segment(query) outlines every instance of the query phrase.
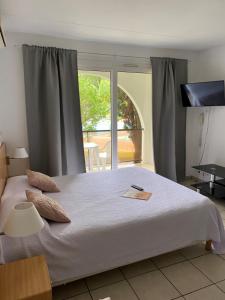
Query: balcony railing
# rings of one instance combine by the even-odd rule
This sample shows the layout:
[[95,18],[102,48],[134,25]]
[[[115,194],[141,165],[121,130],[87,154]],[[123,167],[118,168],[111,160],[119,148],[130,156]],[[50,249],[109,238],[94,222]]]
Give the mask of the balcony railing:
[[[118,143],[118,157],[119,163],[130,162],[138,163],[142,161],[142,133],[143,129],[117,129]],[[112,149],[107,145],[111,144],[111,130],[89,130],[87,131],[83,131],[83,138],[85,143],[94,143],[98,145],[99,151],[100,153],[106,151],[106,148]],[[107,156],[111,158],[111,157],[111,153]],[[110,162],[111,159],[109,159],[109,164]]]

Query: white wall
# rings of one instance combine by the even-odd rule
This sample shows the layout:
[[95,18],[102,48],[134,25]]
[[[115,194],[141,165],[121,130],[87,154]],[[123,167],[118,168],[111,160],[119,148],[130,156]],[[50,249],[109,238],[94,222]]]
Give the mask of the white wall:
[[197,56],[197,53],[193,51],[166,49],[160,49],[125,45],[105,43],[85,42],[67,39],[61,39],[52,37],[37,35],[17,33],[6,33],[6,41],[8,46],[4,49],[0,49],[0,131],[2,131],[6,143],[9,150],[13,149],[16,146],[23,146],[28,147],[25,108],[24,83],[23,76],[22,53],[20,45],[25,43],[29,44],[77,49],[79,51],[99,53],[104,53],[116,55],[136,56],[140,57],[161,56],[181,58],[189,59],[189,78],[190,80],[194,79],[196,71],[195,60]]
[[153,152],[152,129],[152,104],[151,97],[152,93],[151,74],[143,74],[120,72],[118,75],[118,85],[122,87],[126,91],[133,101],[135,105],[141,119],[142,125],[144,129],[143,134],[143,163],[154,165]]
[[19,146],[23,146],[27,147],[27,133],[26,122],[25,101],[24,84],[24,80],[22,60],[22,51],[19,49],[10,47],[0,49],[0,131],[2,132],[3,138],[7,145],[9,152],[15,147]]
[[[210,111],[210,117],[209,128],[206,143],[205,152],[202,163],[216,163],[225,166],[225,107],[216,107],[214,108],[188,108],[187,129],[187,175],[198,175],[198,173],[191,169],[191,166],[198,164],[202,155],[206,132],[208,113]],[[225,80],[225,44],[224,46],[212,48],[211,49],[200,52],[196,61],[196,73],[193,81]],[[202,118],[204,115],[204,123]]]

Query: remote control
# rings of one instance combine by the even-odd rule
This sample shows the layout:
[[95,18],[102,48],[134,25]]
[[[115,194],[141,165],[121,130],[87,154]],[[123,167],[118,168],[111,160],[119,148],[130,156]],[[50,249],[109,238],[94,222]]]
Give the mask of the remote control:
[[131,185],[131,187],[140,191],[141,191],[145,190],[143,188],[136,185]]

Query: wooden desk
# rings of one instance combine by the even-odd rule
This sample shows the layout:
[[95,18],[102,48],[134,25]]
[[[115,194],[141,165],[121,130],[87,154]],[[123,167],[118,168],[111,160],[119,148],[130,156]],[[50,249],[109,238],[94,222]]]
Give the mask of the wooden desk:
[[44,256],[37,256],[31,258],[20,260],[0,266],[0,299],[9,300],[23,300],[27,299],[32,300],[52,300],[52,295],[51,284],[47,265]]

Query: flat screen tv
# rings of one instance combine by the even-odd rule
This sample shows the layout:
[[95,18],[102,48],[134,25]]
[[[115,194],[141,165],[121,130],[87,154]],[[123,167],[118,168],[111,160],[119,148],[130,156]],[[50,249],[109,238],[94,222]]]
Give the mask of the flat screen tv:
[[215,81],[205,82],[195,83],[185,84],[181,85],[181,90],[182,96],[183,106],[188,107],[192,107],[213,106],[225,106],[224,89],[224,81],[222,80],[220,81]]

